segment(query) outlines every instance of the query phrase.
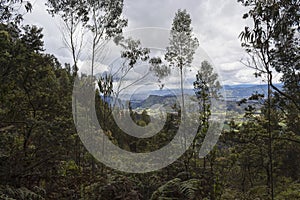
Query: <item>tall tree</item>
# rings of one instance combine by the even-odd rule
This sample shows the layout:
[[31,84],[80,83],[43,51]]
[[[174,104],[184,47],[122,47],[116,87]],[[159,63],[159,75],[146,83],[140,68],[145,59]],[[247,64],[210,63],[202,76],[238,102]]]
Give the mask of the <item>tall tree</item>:
[[[181,110],[182,122],[185,121],[185,116],[184,91],[183,80],[184,82],[184,69],[190,67],[192,63],[195,52],[199,45],[198,39],[192,35],[192,30],[191,23],[192,21],[190,16],[186,10],[181,10],[179,9],[175,15],[173,20],[172,27],[170,32],[169,45],[166,49],[165,59],[168,63],[170,67],[178,68],[180,75],[181,100],[182,101]],[[186,136],[184,132],[183,139],[183,147],[186,148]],[[188,172],[188,167],[189,159],[187,159],[185,163],[186,172]]]
[[[204,138],[208,132],[209,128],[209,122],[211,115],[211,110],[212,100],[216,100],[221,97],[220,92],[221,86],[218,80],[218,75],[213,72],[213,68],[208,61],[202,61],[200,69],[196,75],[196,80],[193,84],[194,86],[194,90],[199,104],[200,120],[199,118],[200,123],[199,127],[198,132],[193,142],[192,151],[196,153],[194,153],[195,164],[197,163],[196,159],[198,154],[196,152],[200,151],[201,143],[203,142]],[[212,150],[208,156],[203,158],[203,166],[204,172],[206,169],[206,160],[209,160],[210,166],[210,172],[213,180],[215,176],[213,168],[215,162],[216,154],[215,150]],[[210,192],[210,199],[216,199],[215,183],[214,185],[213,183]]]
[[64,1],[58,0],[48,0],[46,4],[48,7],[48,11],[52,16],[56,15],[60,16],[64,23],[65,28],[62,32],[64,42],[68,48],[71,52],[72,57],[73,61],[73,68],[76,73],[79,70],[77,65],[80,54],[82,50],[84,31],[84,27],[89,19],[88,12],[88,8],[86,0],[68,0]]
[[202,61],[200,70],[196,75],[196,81],[193,83],[194,87],[194,91],[196,95],[199,105],[200,119],[199,134],[198,132],[197,137],[194,142],[194,143],[197,147],[198,148],[201,142],[201,141],[207,132],[209,127],[209,121],[211,114],[211,106],[212,102],[211,101],[215,99],[216,100],[220,98],[221,97],[220,92],[221,86],[218,80],[218,74],[214,73],[213,69],[211,65],[208,61]]
[[192,30],[191,23],[192,21],[190,16],[186,10],[178,10],[173,20],[172,27],[170,32],[169,45],[166,50],[165,59],[169,64],[171,66],[178,68],[180,75],[181,92],[182,98],[182,106],[181,111],[184,115],[184,91],[183,84],[184,68],[190,67],[192,63],[194,54],[199,45],[198,39],[192,35]]
[[[244,47],[251,57],[252,61],[248,66],[257,70],[256,75],[260,76],[265,73],[268,85],[268,124],[267,128],[269,136],[269,149],[268,153],[270,161],[270,182],[269,186],[271,199],[274,199],[273,168],[273,160],[272,149],[273,137],[271,127],[271,101],[272,93],[271,89],[274,89],[288,104],[292,104],[292,106],[299,113],[300,108],[299,99],[299,85],[300,81],[299,76],[299,30],[300,32],[299,22],[300,2],[296,0],[287,0],[281,1],[277,0],[273,1],[265,1],[249,0],[251,1],[238,0],[238,2],[242,2],[244,6],[249,7],[249,12],[245,14],[243,18],[247,18],[250,17],[253,21],[253,28],[245,27],[245,29],[240,35],[242,42],[242,46]],[[273,70],[283,73],[281,80],[284,84],[284,90],[282,91],[273,84]],[[293,115],[299,124],[299,115]]]

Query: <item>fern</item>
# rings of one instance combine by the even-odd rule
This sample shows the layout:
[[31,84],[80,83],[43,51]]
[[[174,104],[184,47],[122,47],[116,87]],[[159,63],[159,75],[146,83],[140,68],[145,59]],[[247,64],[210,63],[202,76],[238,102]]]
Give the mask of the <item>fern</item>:
[[95,200],[99,199],[104,200],[118,199],[131,200],[137,200],[142,199],[142,195],[136,190],[135,185],[132,180],[124,176],[116,175],[118,176],[113,176],[109,177],[106,181],[102,182],[98,182],[84,188],[85,191],[84,198],[81,199],[90,199]]
[[196,199],[200,199],[202,189],[201,185],[201,181],[198,179],[192,179],[185,181],[181,183],[179,187],[180,189],[180,193],[182,193],[186,198],[184,199],[192,200]]
[[[15,188],[11,186],[7,185],[5,186],[0,186],[0,199],[11,200],[29,200],[27,199],[34,200],[44,200],[44,197],[40,194],[38,194],[24,187],[19,188]],[[39,188],[39,191],[43,191],[43,190]]]
[[202,197],[202,193],[201,180],[197,179],[191,179],[186,181],[182,181],[180,178],[176,178],[169,181],[157,189],[152,195],[151,200],[162,200],[175,199],[194,200],[203,199]]
[[181,180],[180,178],[176,178],[169,181],[165,184],[160,187],[152,194],[151,199],[152,200],[159,200],[176,199],[180,199],[179,186],[181,182]]

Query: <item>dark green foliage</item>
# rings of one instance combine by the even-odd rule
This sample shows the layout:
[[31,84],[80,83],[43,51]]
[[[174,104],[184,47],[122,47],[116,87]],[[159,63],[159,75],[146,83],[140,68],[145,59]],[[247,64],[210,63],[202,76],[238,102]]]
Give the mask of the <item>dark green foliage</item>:
[[86,24],[89,19],[89,12],[86,0],[77,0],[79,1],[71,0],[48,0],[46,4],[49,7],[48,12],[53,15],[53,16],[57,14],[61,15],[61,16],[64,21],[73,20],[73,19],[70,17],[74,15],[74,22],[79,20]]

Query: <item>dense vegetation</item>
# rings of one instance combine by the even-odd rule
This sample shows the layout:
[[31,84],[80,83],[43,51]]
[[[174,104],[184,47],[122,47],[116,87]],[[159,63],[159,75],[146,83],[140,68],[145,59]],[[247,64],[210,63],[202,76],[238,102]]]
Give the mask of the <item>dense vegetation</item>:
[[[241,118],[231,118],[229,112],[225,127],[217,145],[205,158],[199,159],[196,153],[202,142],[209,125],[210,107],[209,94],[216,95],[220,86],[210,68],[209,62],[203,62],[202,67],[206,67],[209,74],[195,74],[194,87],[199,104],[203,105],[199,130],[195,141],[188,151],[177,161],[171,165],[158,171],[142,174],[128,174],[111,169],[98,162],[85,148],[81,142],[75,128],[72,112],[72,90],[75,79],[89,78],[84,75],[79,77],[77,73],[78,50],[71,34],[69,46],[73,56],[73,63],[61,65],[54,55],[47,54],[44,50],[42,29],[36,26],[23,24],[22,17],[16,9],[22,6],[28,11],[33,9],[30,3],[19,0],[1,0],[0,5],[0,153],[0,199],[153,199],[250,199],[300,199],[300,73],[300,37],[300,2],[296,0],[267,1],[263,0],[238,0],[250,10],[244,17],[253,19],[254,23],[253,27],[246,27],[240,36],[242,45],[253,59],[247,65],[257,70],[256,76],[266,78],[269,88],[267,97],[256,94],[237,103],[246,106]],[[128,22],[121,17],[123,1],[117,1],[113,4],[108,0],[99,5],[96,1],[89,0],[71,1],[48,1],[50,14],[60,14],[70,29],[71,33],[75,33],[76,25],[80,24],[93,34],[93,50],[97,49],[99,38],[106,37],[113,38],[120,35]],[[137,139],[124,134],[115,124],[110,113],[112,105],[99,96],[110,97],[113,77],[107,75],[99,79],[96,100],[96,109],[98,118],[110,139],[124,149],[135,152],[152,151],[161,147],[170,141],[176,132],[180,119],[178,115],[169,114],[165,125],[159,134],[149,139]],[[117,42],[124,47],[123,57],[129,61],[129,66],[133,67],[137,59],[161,64],[161,60],[148,57],[147,49],[141,48],[138,42],[131,40],[121,40],[119,37]],[[190,23],[189,15],[184,11],[178,11],[174,21],[174,29],[191,31],[190,27],[182,27]],[[149,121],[149,116],[145,110],[141,114],[131,111],[130,115],[138,125],[145,126]],[[89,12],[98,17],[97,13],[107,12],[110,20],[105,27],[98,27],[97,19],[89,16]],[[272,82],[272,69],[282,73],[283,88],[278,88]],[[182,70],[184,63],[175,63],[175,55],[169,47],[169,61]],[[188,66],[194,50],[192,48],[186,57]],[[255,101],[261,105],[247,104],[247,101]],[[180,23],[180,16],[187,20]]]

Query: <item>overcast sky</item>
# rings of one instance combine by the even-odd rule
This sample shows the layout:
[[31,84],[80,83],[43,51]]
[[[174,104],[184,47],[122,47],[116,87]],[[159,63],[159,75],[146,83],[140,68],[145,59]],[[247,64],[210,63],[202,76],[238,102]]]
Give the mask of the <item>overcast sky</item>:
[[[129,26],[125,29],[128,31],[145,27],[157,27],[166,29],[170,29],[175,14],[178,9],[186,9],[191,14],[193,30],[200,43],[200,48],[207,54],[217,70],[224,84],[255,83],[262,83],[261,79],[256,79],[253,74],[253,70],[248,69],[240,62],[246,55],[240,46],[240,42],[238,36],[245,26],[251,23],[242,19],[243,15],[247,10],[235,0],[143,0],[124,0],[124,11],[123,15],[129,20]],[[45,0],[34,0],[33,13],[25,15],[25,23],[34,24],[44,28],[44,38],[46,51],[56,55],[62,63],[67,62],[71,62],[71,55],[62,41],[61,24],[58,18],[52,18],[46,11]],[[81,58],[83,62],[85,58]]]

